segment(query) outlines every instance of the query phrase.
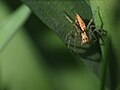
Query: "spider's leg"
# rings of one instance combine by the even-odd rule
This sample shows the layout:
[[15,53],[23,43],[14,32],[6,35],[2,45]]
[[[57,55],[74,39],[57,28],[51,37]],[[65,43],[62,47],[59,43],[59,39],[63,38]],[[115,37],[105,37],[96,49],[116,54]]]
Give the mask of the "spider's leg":
[[77,38],[79,35],[80,30],[79,29],[77,26],[74,26],[73,31],[74,29],[74,40],[73,40],[74,52],[76,52],[76,44]]
[[[94,18],[96,14],[97,10],[95,10],[95,14],[94,12],[93,16],[89,22],[87,26],[87,30],[88,30],[94,20]],[[98,9],[98,8],[97,7],[97,9]]]
[[95,25],[91,25],[89,29],[88,28],[89,32],[88,30],[89,33],[89,36],[92,41],[92,38],[94,38],[94,42],[98,40],[96,36],[94,31],[96,31],[91,29],[95,28]]
[[[66,35],[65,40],[68,40],[68,48],[69,48],[72,37],[73,36],[71,36],[74,31],[75,30],[72,30]],[[74,27],[74,22],[72,18],[65,12],[63,13],[67,20],[72,24],[73,24]],[[68,39],[68,37],[69,37],[69,38]]]
[[92,40],[92,37],[94,37],[94,42],[97,41],[97,38],[94,33],[92,29],[95,28],[95,25],[91,25],[94,20],[94,15],[89,22],[87,26],[87,28],[89,35],[90,40]]
[[71,36],[71,35],[73,31],[70,31],[70,32],[66,34],[65,39],[65,41],[68,40],[68,37]]
[[97,32],[101,37],[104,36],[106,36],[107,32],[105,31],[101,28],[97,27],[94,25],[90,25],[90,31],[91,29],[93,33]]
[[102,43],[101,44],[101,45],[105,45],[103,44],[105,43],[103,38],[105,38],[102,36],[106,36],[107,32],[104,31],[100,28],[96,28],[98,29],[94,29],[94,33],[95,31],[100,35],[99,39],[100,38]]
[[[90,38],[91,38],[91,41],[93,39],[93,41],[92,42],[94,42],[98,40],[98,38],[96,36],[93,32],[92,30],[90,30]],[[94,38],[94,39],[93,38]]]
[[[68,41],[68,49],[70,46],[72,38],[75,38],[73,39],[74,41],[73,42],[74,48],[75,46],[75,41],[77,40],[75,40],[77,36],[76,37],[77,33],[77,29],[78,29],[73,23],[73,30],[72,30],[66,35],[65,40]],[[74,36],[75,37],[73,37],[73,36]]]
[[100,28],[96,28],[99,29],[95,32],[100,33],[98,34],[102,37],[107,35],[107,32]]
[[78,32],[74,33],[74,40],[73,44],[74,48],[74,52],[76,52],[76,45],[77,35],[78,37],[77,33]]
[[[103,42],[99,44],[104,45],[103,33],[100,32],[103,31],[101,28],[97,28],[95,29],[94,29],[93,33],[96,32],[98,32],[96,33],[100,35],[100,36],[96,38],[98,39],[96,40],[101,39],[101,42]],[[105,34],[104,36],[106,36]]]
[[94,20],[94,17],[92,17],[87,26],[87,30],[88,30]]
[[73,30],[69,32],[65,37],[65,41],[67,41],[68,49],[70,46],[70,44],[72,37]]
[[101,36],[99,37],[106,36],[107,32],[104,31],[100,28],[96,28],[92,31],[95,32],[96,32]]
[[81,37],[81,31],[82,33],[81,29],[77,28],[76,31],[76,35],[75,36],[76,40],[79,40],[77,42],[81,44],[81,40],[82,42]]
[[72,36],[69,36],[68,41],[68,49],[70,47]]

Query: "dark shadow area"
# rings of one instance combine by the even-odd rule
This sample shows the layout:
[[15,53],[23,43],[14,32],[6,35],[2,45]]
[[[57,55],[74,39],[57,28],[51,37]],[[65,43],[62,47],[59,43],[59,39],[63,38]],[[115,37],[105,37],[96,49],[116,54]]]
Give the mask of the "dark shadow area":
[[116,60],[117,60],[115,54],[114,50],[113,49],[112,42],[110,42],[110,47],[109,51],[110,50],[109,57],[108,61],[109,59],[108,64],[108,65],[110,72],[109,74],[110,76],[111,81],[110,79],[111,82],[111,86],[110,84],[111,90],[116,90],[117,87],[119,83],[118,78],[119,78],[119,74],[117,73],[119,73],[118,64]]
[[[112,84],[111,82],[112,89],[110,90],[120,90],[116,88],[119,87],[119,83],[120,81],[118,81],[120,76],[119,77],[119,73],[120,69],[119,71],[119,65],[118,67],[119,64],[116,58],[114,48],[112,48],[116,46],[112,46],[112,43],[111,46],[110,51],[111,49],[110,55],[109,55],[111,59],[110,58],[109,64],[110,70],[111,80]],[[120,0],[116,0],[116,2],[112,11],[114,12],[112,14],[113,18],[112,16],[113,21],[112,19],[113,23],[111,23],[115,25],[115,27],[114,32],[118,32],[119,33],[115,35],[119,35],[120,30],[119,32],[120,28],[119,30],[120,24],[120,4],[119,6]],[[118,37],[119,39],[119,36]]]
[[11,10],[15,10],[17,8],[21,5],[22,5],[22,4],[21,0],[3,0],[6,2],[7,6],[9,6]]
[[[64,45],[64,47],[60,49],[58,47],[58,51],[57,49],[55,50],[50,49],[48,44],[47,46],[46,43],[47,41],[45,40],[44,42],[43,38],[46,33],[48,33],[48,36],[47,37],[49,42],[49,34],[52,35],[50,34],[54,32],[50,31],[50,29],[43,23],[33,14],[31,16],[25,25],[26,29],[27,27],[28,32],[31,36],[36,45],[44,57],[45,57],[46,61],[46,62],[48,65],[49,66],[53,69],[62,68],[72,67],[76,67],[77,66],[77,62],[75,61],[73,57],[67,49],[67,47],[66,49]],[[53,41],[55,40],[51,41],[51,44]],[[56,42],[55,44],[57,45]],[[57,39],[57,36],[56,37]]]

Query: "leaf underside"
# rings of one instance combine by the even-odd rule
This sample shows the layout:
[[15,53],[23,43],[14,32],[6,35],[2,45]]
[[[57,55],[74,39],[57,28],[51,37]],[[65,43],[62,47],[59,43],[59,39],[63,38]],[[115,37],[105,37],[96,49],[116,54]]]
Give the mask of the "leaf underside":
[[[65,38],[68,32],[74,29],[73,23],[72,25],[66,18],[64,14],[65,13],[67,13],[74,21],[75,17],[76,12],[77,13],[82,17],[86,24],[87,23],[88,23],[92,16],[92,14],[90,6],[88,5],[88,1],[87,3],[83,0],[65,0],[67,1],[59,0],[26,0],[22,0],[37,16],[52,30],[53,30],[64,43],[67,44],[68,41],[65,40]],[[80,61],[81,60],[91,69],[92,69],[95,74],[98,75],[101,53],[99,43],[97,42],[93,44],[85,45],[80,45],[80,40],[77,40],[74,48],[73,41],[74,38],[71,40],[70,49],[74,54],[76,59]]]

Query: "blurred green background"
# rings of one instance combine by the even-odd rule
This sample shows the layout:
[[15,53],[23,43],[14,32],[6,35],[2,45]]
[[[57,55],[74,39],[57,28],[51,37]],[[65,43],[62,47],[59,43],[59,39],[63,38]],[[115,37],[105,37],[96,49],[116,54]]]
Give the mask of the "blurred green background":
[[[54,32],[53,32],[32,13],[23,27],[19,28],[19,30],[12,38],[8,43],[6,47],[4,48],[0,54],[0,82],[1,90],[99,90],[100,86],[100,82],[98,78],[81,62],[75,60],[73,54],[71,54],[67,48],[60,39],[56,36]],[[9,15],[21,5],[23,3],[17,0],[0,0],[0,22],[4,21]]]

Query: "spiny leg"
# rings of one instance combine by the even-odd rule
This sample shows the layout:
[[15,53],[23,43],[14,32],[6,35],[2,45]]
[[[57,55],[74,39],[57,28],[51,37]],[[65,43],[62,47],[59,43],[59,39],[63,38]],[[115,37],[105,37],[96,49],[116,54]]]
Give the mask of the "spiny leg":
[[94,28],[96,28],[95,25],[90,25],[89,32],[88,30],[89,34],[91,40],[93,36],[94,37],[94,41],[93,42],[97,41],[98,40],[93,29]]
[[94,20],[94,17],[92,17],[87,26],[87,31]]
[[73,31],[70,31],[70,32],[66,34],[65,39],[65,41],[68,40],[68,37],[71,36],[71,35]]
[[106,36],[107,33],[100,28],[96,28],[96,30],[95,28],[93,32],[95,32],[96,31],[98,35],[99,33],[99,37],[97,38],[101,39],[102,43],[101,45],[104,45],[104,41],[103,36]]
[[77,38],[77,36],[80,36],[81,30],[76,26],[76,22],[75,24],[73,20],[65,11],[64,14],[66,18],[67,20],[68,18],[68,21],[74,26],[72,27],[76,27],[67,35],[66,36],[67,39],[69,35],[68,48],[69,48],[72,37],[71,34],[74,34],[74,42],[73,40],[74,50],[75,48],[76,50],[75,45]]
[[[73,30],[69,32],[66,36],[66,41],[68,38],[69,35],[68,45],[68,49],[70,47],[70,43],[72,38],[72,34],[76,33],[75,32],[75,28],[73,28]],[[72,18],[65,12],[64,13],[64,14],[66,18],[73,26],[73,27],[77,27],[76,26]],[[74,42],[75,44],[75,39]],[[75,45],[74,46],[75,48]]]
[[80,31],[78,27],[74,24],[73,27],[73,32],[74,38],[73,42],[74,52],[76,52],[76,42],[77,38],[80,34]]
[[76,52],[76,46],[75,48],[76,44],[76,32],[74,35],[73,45],[74,49],[74,52]]
[[67,41],[67,45],[69,49],[70,46],[72,37],[73,30],[69,32],[65,37],[65,41]]
[[100,28],[96,28],[92,31],[94,32],[92,33],[97,32],[98,35],[100,35],[100,37],[106,36],[107,32],[106,32]]
[[107,32],[105,31],[101,28],[99,28],[94,25],[90,25],[90,30],[89,28],[90,32],[92,32],[95,36],[95,32],[101,37],[106,36]]
[[106,32],[101,29],[103,28],[99,28],[94,25],[90,25],[90,31],[91,29],[93,33],[97,32],[100,36],[106,35]]
[[79,32],[75,32],[74,35],[74,52],[76,52],[76,44],[79,34]]
[[94,29],[93,33],[96,32],[97,32],[98,36],[99,35],[98,39],[101,39],[102,43],[101,45],[104,45],[103,33],[102,35],[101,31],[102,33],[102,29],[101,28],[98,28]]
[[[88,30],[94,20],[94,16],[96,15],[97,10],[95,10],[95,12],[93,16],[89,22],[87,26],[87,30]],[[97,9],[98,9],[98,8],[97,7]]]
[[[105,37],[105,33],[103,33],[104,31],[100,28],[95,28],[95,29],[91,31],[91,32],[95,39],[94,42],[98,40],[98,39],[102,39],[101,40],[103,43],[104,45],[103,34]],[[97,37],[95,34],[96,31]]]
[[[90,39],[91,41],[94,42],[98,40],[96,36],[91,29],[89,33]],[[94,38],[93,41],[92,40],[92,38]]]
[[[73,30],[70,31],[69,33],[66,35],[65,40],[68,41],[68,49],[70,47],[72,37],[74,35],[74,41],[78,32],[77,27],[76,26],[73,26]],[[73,42],[74,45],[75,41]],[[75,46],[75,45],[74,46]]]
[[68,42],[68,49],[70,47],[72,36],[71,36],[67,39],[69,39]]

